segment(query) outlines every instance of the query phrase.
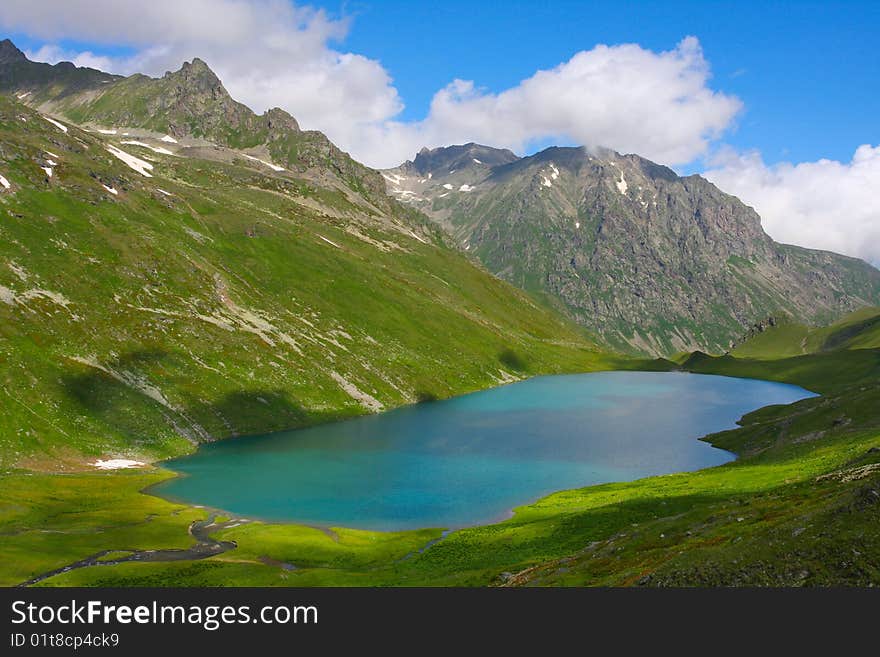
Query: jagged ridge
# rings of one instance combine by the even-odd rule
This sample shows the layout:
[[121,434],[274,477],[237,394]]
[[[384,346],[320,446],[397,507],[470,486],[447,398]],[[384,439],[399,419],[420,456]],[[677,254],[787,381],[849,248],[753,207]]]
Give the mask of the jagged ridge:
[[309,172],[324,177],[327,185],[334,176],[349,187],[365,196],[370,203],[385,211],[390,208],[381,177],[373,170],[355,161],[318,131],[303,131],[292,116],[280,108],[272,108],[260,116],[232,98],[218,77],[205,62],[197,58],[158,79],[139,74],[121,78],[64,62],[53,66],[29,61],[8,39],[3,51],[11,53],[6,62],[0,61],[0,92],[15,93],[30,105],[82,125],[149,129],[176,137],[196,137],[234,149],[264,151],[274,162],[301,173]]
[[[781,311],[808,323],[825,323],[859,307],[880,303],[880,272],[859,260],[825,252],[778,244],[765,234],[756,212],[699,176],[680,177],[670,169],[635,155],[622,155],[606,149],[553,147],[521,159],[506,151],[470,144],[420,152],[415,161],[384,172],[390,194],[419,208],[452,233],[463,248],[475,254],[492,272],[547,300],[605,338],[613,347],[657,355],[700,349],[713,352],[725,351],[752,323]],[[478,165],[470,155],[478,149],[494,165]]]

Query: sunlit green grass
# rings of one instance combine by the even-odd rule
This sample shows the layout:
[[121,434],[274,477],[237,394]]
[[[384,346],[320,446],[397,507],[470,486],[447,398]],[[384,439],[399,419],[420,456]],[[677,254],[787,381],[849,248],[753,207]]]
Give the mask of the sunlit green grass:
[[[713,436],[712,440],[728,449],[742,448],[753,453],[738,461],[711,469],[559,492],[517,509],[513,518],[500,524],[457,530],[422,552],[418,551],[440,535],[437,529],[392,534],[352,530],[325,531],[301,526],[252,523],[218,532],[215,537],[238,542],[239,548],[201,563],[131,564],[76,570],[46,581],[47,585],[479,585],[502,583],[501,575],[551,562],[537,583],[632,584],[631,577],[675,565],[680,569],[708,560],[718,571],[708,583],[725,583],[737,572],[717,555],[742,541],[760,541],[781,526],[801,526],[804,517],[836,507],[860,485],[878,482],[878,475],[847,484],[832,481],[816,486],[816,476],[880,460],[880,431],[878,427],[880,392],[874,385],[853,400],[813,398],[785,407],[772,407],[746,417],[746,427]],[[862,540],[874,545],[876,516],[855,514],[846,526],[852,531],[861,526]],[[844,531],[838,539],[832,536],[812,540],[812,550],[852,550],[852,539]],[[621,553],[585,561],[577,556],[585,549],[606,550],[609,539],[625,546]],[[784,424],[791,431],[786,438],[766,445],[766,435],[777,435]],[[843,576],[822,563],[812,569],[831,578]],[[853,411],[863,415],[847,424],[835,424],[835,420]],[[558,574],[557,559],[573,558],[570,569]],[[169,515],[159,521],[181,529]],[[297,566],[287,571],[274,561]],[[775,554],[768,546],[762,553]]]
[[730,353],[740,358],[763,358],[768,359],[789,357],[841,348],[852,349],[880,348],[880,308],[872,307],[853,312],[828,327],[808,327],[788,319],[782,319],[774,326],[768,328],[737,347]]

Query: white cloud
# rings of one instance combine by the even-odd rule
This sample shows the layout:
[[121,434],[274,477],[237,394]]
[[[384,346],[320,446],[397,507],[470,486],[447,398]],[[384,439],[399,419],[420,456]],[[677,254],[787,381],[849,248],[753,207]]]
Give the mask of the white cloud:
[[[696,38],[687,36],[671,51],[656,53],[634,44],[593,47],[550,70],[540,71],[512,88],[494,94],[480,89],[473,81],[455,80],[436,93],[426,118],[409,123],[393,120],[404,107],[389,75],[380,63],[358,54],[341,52],[331,45],[347,36],[348,21],[329,19],[324,12],[292,5],[285,0],[156,0],[145,3],[115,0],[4,0],[0,8],[0,26],[44,40],[50,44],[33,54],[49,62],[64,59],[118,73],[143,72],[156,75],[178,68],[182,61],[198,56],[210,63],[233,96],[259,111],[278,105],[290,111],[304,127],[320,129],[357,158],[373,166],[393,166],[414,155],[420,147],[474,141],[521,151],[531,143],[555,139],[637,153],[670,165],[686,163],[705,153],[710,142],[730,125],[742,105],[737,98],[709,89],[710,70]],[[63,39],[133,48],[132,56],[111,57],[65,52],[51,44]]]
[[45,44],[38,49],[25,51],[26,56],[33,61],[56,63],[60,61],[69,61],[80,67],[88,67],[104,71],[109,71],[115,67],[115,61],[108,57],[95,54],[89,51],[78,52],[64,49],[54,44]]
[[478,89],[472,81],[456,80],[435,94],[426,120],[409,124],[390,122],[374,127],[373,133],[362,137],[364,151],[375,151],[373,144],[407,144],[403,150],[410,154],[420,145],[434,146],[473,140],[521,152],[529,143],[555,138],[590,146],[607,146],[623,152],[634,152],[670,165],[688,163],[704,153],[712,139],[721,135],[741,108],[740,100],[708,89],[709,68],[696,37],[686,37],[671,51],[655,53],[633,44],[613,46],[599,45],[588,51],[582,51],[551,70],[540,71],[513,87],[495,95]]
[[758,152],[738,153],[728,148],[713,160],[712,167],[703,175],[727,192],[733,194],[756,209],[761,216],[764,229],[776,240],[814,248],[830,250],[862,258],[880,265],[880,147],[866,144],[858,147],[851,161],[847,163],[825,159],[797,164],[783,163],[767,166]]
[[[330,44],[346,36],[348,21],[330,19],[324,12],[307,7],[297,7],[284,0],[151,0],[145,3],[116,0],[4,0],[0,8],[0,26],[49,42],[29,55],[39,61],[57,62],[63,59],[119,74],[144,73],[157,76],[179,68],[183,61],[199,57],[210,63],[232,95],[259,112],[278,105],[290,111],[304,127],[320,129],[333,136],[348,133],[348,124],[368,124],[387,120],[402,110],[402,104],[387,72],[378,62],[356,54],[338,52]],[[67,51],[54,44],[63,39],[99,45],[128,47],[133,54],[114,57]]]

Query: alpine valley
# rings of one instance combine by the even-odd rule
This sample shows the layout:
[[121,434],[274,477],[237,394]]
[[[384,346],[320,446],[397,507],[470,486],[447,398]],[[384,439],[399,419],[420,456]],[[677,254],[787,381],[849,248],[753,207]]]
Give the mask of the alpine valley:
[[[0,43],[0,535],[0,585],[82,586],[533,585],[864,585],[880,583],[880,274],[861,260],[777,243],[764,233],[756,212],[697,175],[685,177],[643,158],[600,149],[551,148],[527,157],[475,143],[420,151],[414,160],[381,172],[363,165],[279,108],[259,115],[232,98],[207,64],[197,58],[160,78],[116,76],[67,63],[32,63],[9,39]],[[557,492],[515,509],[507,521],[449,531],[442,527],[384,531],[267,522],[160,497],[145,491],[176,476],[160,462],[221,439],[301,428],[479,391],[541,375],[586,373],[605,370],[682,371],[789,383],[817,394],[791,404],[768,406],[743,416],[738,427],[702,439],[739,457],[717,467]]]

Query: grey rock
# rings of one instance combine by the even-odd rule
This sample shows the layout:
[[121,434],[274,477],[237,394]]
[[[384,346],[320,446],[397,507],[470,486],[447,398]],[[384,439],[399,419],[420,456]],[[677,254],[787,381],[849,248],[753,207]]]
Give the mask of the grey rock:
[[682,351],[723,352],[748,331],[760,332],[785,315],[806,323],[823,324],[859,307],[880,303],[880,272],[858,259],[776,243],[764,232],[757,212],[698,175],[680,177],[672,170],[635,155],[623,155],[607,149],[551,148],[521,159],[508,151],[472,144],[420,151],[414,160],[385,172],[388,193],[426,213],[451,234],[462,248],[478,257],[490,271],[550,302],[596,334],[610,347],[649,355],[667,355]]

